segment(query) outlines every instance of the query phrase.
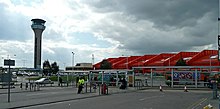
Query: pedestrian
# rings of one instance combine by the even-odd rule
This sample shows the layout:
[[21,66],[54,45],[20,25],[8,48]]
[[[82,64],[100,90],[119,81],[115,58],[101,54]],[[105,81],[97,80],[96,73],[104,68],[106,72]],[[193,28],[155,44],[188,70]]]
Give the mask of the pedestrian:
[[79,81],[79,77],[77,75],[76,80],[76,88],[77,86]]
[[206,81],[207,83],[207,76],[204,76],[204,86],[208,85],[207,84]]
[[127,83],[125,79],[126,78],[123,78],[120,80],[121,84],[120,89],[126,89],[127,85],[126,86]]
[[63,86],[62,85],[63,82],[61,77],[59,77],[59,86]]
[[148,77],[146,77],[145,80],[145,86],[148,86]]
[[84,82],[84,81],[83,77],[81,77],[78,82],[78,92],[76,93],[80,94],[83,88]]

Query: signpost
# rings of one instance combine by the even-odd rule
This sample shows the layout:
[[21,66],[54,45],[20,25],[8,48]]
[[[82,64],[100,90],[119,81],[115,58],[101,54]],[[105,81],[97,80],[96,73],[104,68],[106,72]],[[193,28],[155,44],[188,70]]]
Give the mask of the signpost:
[[8,102],[10,102],[10,86],[11,88],[10,84],[12,83],[10,83],[12,79],[11,78],[10,66],[15,66],[15,60],[7,59],[5,59],[4,62],[4,66],[9,66],[8,75]]

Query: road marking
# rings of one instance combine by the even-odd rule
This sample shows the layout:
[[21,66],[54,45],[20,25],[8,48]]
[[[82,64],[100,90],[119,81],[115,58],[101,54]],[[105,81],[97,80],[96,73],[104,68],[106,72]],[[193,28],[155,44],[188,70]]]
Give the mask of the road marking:
[[155,96],[147,97],[140,99],[139,100],[139,101],[143,101],[149,99],[155,98],[164,97],[164,95],[158,95],[160,96]]
[[187,109],[194,109],[199,106],[203,104],[202,103],[206,101],[208,98],[203,98],[194,103],[190,105]]
[[[57,94],[62,92],[44,92],[45,93],[34,93],[26,95],[27,96],[33,96],[46,95],[46,94],[49,95]],[[69,92],[63,92],[62,93],[71,93]]]
[[47,94],[49,93],[35,93],[33,94],[29,94],[25,96],[35,96]]

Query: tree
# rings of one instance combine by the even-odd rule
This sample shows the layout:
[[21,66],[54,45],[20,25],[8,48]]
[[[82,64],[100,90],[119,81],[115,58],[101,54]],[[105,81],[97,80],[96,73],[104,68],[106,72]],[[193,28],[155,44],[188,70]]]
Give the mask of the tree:
[[43,74],[47,76],[52,74],[56,74],[59,70],[59,67],[56,62],[53,62],[51,65],[50,63],[47,59],[45,62],[44,60],[43,67]]
[[112,69],[112,65],[109,61],[108,63],[108,60],[104,59],[101,63],[100,65],[100,69]]
[[50,74],[52,70],[50,64],[48,60],[47,60],[43,62],[43,74],[47,76]]
[[59,67],[56,62],[55,62],[51,64],[52,72],[54,74],[55,74],[59,71]]
[[177,61],[175,66],[187,66],[185,59],[184,61],[183,58],[182,57]]

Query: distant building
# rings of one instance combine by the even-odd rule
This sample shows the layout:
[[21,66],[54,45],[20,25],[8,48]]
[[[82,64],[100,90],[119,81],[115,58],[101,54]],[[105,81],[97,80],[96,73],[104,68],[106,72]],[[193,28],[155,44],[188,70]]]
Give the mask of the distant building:
[[64,70],[69,71],[86,71],[93,70],[93,66],[92,63],[77,63],[76,66],[70,66],[66,67],[66,69]]

